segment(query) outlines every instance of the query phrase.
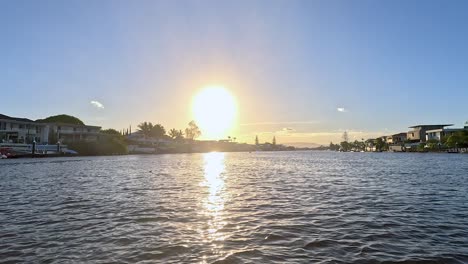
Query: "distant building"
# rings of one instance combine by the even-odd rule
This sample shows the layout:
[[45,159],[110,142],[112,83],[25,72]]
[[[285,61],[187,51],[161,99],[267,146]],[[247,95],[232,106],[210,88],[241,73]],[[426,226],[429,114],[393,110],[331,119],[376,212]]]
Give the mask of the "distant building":
[[377,151],[376,146],[376,139],[367,139],[365,142],[365,151],[372,152],[373,152]]
[[399,134],[394,134],[386,137],[386,142],[391,145],[396,144],[400,144],[404,143],[407,139],[407,133],[397,133]]
[[426,140],[426,133],[428,130],[432,130],[443,129],[443,128],[448,126],[452,126],[454,124],[441,124],[439,125],[419,125],[408,127],[414,129],[408,132],[407,133],[407,138],[409,141],[416,142],[425,142]]
[[127,135],[126,138],[131,142],[144,145],[154,145],[169,144],[173,142],[173,141],[169,136],[165,135],[160,138],[150,137],[145,136],[142,131],[137,131]]

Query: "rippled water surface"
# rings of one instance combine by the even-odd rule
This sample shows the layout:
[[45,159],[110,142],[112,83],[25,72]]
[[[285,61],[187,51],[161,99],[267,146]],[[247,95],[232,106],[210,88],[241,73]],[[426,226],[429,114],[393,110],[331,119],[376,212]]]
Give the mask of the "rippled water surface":
[[279,152],[222,153],[134,156],[0,160],[0,263],[67,263],[71,262],[94,263],[390,263],[468,263],[468,155],[383,153]]

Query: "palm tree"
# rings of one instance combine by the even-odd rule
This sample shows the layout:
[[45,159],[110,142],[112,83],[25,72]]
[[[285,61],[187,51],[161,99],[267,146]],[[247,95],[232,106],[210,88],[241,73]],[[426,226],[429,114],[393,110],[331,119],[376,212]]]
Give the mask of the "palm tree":
[[183,138],[183,134],[182,130],[177,130],[174,128],[169,131],[169,136],[175,140],[181,140]]
[[144,136],[146,138],[151,136],[151,132],[153,128],[153,124],[150,122],[146,122],[146,121],[144,122],[139,124],[138,127]]
[[178,130],[177,130],[174,128],[173,128],[169,130],[168,134],[172,139],[176,139],[178,134]]

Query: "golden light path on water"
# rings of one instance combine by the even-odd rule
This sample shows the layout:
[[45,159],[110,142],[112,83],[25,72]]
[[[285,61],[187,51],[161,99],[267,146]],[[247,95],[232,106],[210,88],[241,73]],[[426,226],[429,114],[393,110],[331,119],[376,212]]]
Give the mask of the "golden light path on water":
[[225,168],[225,154],[223,153],[212,152],[204,154],[203,158],[204,160],[204,178],[200,185],[202,187],[206,187],[208,192],[207,196],[203,201],[203,207],[204,211],[203,213],[207,219],[207,229],[204,233],[204,241],[213,245],[213,251],[219,251],[222,247],[222,243],[215,243],[217,242],[224,241],[226,237],[222,232],[219,232],[226,224],[224,213],[224,205],[226,201],[227,193],[225,186],[224,176]]

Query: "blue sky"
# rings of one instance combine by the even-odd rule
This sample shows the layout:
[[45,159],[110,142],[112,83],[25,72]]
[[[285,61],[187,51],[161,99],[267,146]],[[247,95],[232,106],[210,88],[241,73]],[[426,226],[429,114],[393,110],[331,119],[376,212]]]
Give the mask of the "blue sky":
[[[468,3],[464,1],[357,1],[0,1],[0,69],[1,113],[35,119],[62,113],[75,115],[87,123],[120,129],[144,121],[162,123],[168,128],[182,128],[191,120],[190,101],[199,88],[211,84],[225,85],[236,97],[239,107],[239,123],[235,135],[250,142],[256,133],[266,140],[275,135],[283,142],[319,142],[338,141],[342,132],[348,129],[352,138],[363,138],[408,130],[408,126],[421,123],[453,123],[460,127],[468,118]],[[90,101],[98,101],[103,107],[98,107]]]

